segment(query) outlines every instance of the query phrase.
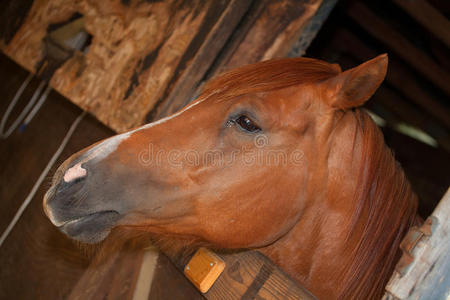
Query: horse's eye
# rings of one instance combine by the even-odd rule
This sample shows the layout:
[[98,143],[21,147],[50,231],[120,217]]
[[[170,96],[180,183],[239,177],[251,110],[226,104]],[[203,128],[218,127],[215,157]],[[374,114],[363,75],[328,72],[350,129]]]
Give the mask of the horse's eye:
[[261,128],[256,125],[250,118],[244,115],[240,116],[234,121],[241,127],[241,128],[249,132],[256,132],[261,130]]

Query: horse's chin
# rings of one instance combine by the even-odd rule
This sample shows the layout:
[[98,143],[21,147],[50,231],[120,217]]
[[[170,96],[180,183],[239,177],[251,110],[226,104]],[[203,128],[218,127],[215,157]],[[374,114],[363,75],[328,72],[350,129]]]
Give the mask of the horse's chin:
[[91,214],[72,220],[66,222],[62,225],[57,228],[71,238],[81,242],[86,243],[92,244],[101,242],[107,237],[111,230],[115,225],[120,218],[119,212],[114,211],[103,211]]

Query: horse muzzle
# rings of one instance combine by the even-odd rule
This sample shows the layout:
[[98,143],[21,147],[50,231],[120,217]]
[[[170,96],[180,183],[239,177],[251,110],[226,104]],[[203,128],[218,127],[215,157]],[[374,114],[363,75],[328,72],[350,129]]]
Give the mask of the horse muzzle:
[[67,163],[64,163],[55,174],[52,187],[47,192],[44,197],[43,207],[45,213],[52,223],[61,231],[70,237],[76,240],[87,243],[95,243],[104,239],[122,216],[112,205],[110,207],[103,205],[94,205],[89,200],[89,190],[87,178],[93,175],[88,170],[87,165],[76,163],[66,169]]

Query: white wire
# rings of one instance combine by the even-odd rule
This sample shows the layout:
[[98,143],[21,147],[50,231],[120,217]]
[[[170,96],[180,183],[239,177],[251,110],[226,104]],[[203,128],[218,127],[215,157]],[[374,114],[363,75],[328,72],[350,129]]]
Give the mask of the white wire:
[[0,137],[5,138],[6,134],[4,130],[5,125],[6,127],[6,122],[9,116],[9,115],[26,88],[33,77],[34,76],[31,72],[19,88],[13,98],[13,99],[9,105],[1,121],[0,126]]
[[18,117],[9,128],[5,131],[6,122],[12,110],[16,104],[23,92],[23,91],[27,86],[33,75],[29,75],[17,92],[15,96],[8,107],[2,119],[0,126],[0,132],[1,138],[5,139],[10,136],[13,131],[18,127],[20,123],[28,112],[32,107],[41,93],[42,90],[45,86],[47,82],[43,81],[41,82],[28,103]]
[[28,195],[16,213],[14,217],[5,230],[1,236],[0,241],[0,248],[18,221],[29,204],[33,198],[42,182],[46,177],[48,173],[66,146],[72,135],[83,118],[87,112],[84,112],[78,116],[72,124],[59,147],[52,157],[36,182]]
[[23,123],[23,125],[28,125],[31,121],[40,108],[43,104],[47,98],[49,93],[50,93],[52,89],[49,84],[42,94],[38,101],[29,114],[25,119]]

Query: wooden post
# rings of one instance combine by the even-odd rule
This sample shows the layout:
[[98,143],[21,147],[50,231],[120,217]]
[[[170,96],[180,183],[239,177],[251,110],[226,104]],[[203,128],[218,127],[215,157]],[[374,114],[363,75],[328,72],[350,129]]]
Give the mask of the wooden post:
[[408,234],[402,242],[404,253],[402,258],[397,265],[393,275],[388,283],[386,287],[386,293],[382,299],[387,300],[420,299],[447,299],[450,292],[450,240],[448,236],[450,229],[450,187],[432,214],[427,220],[423,226],[419,228],[414,228],[409,232],[415,234]]

